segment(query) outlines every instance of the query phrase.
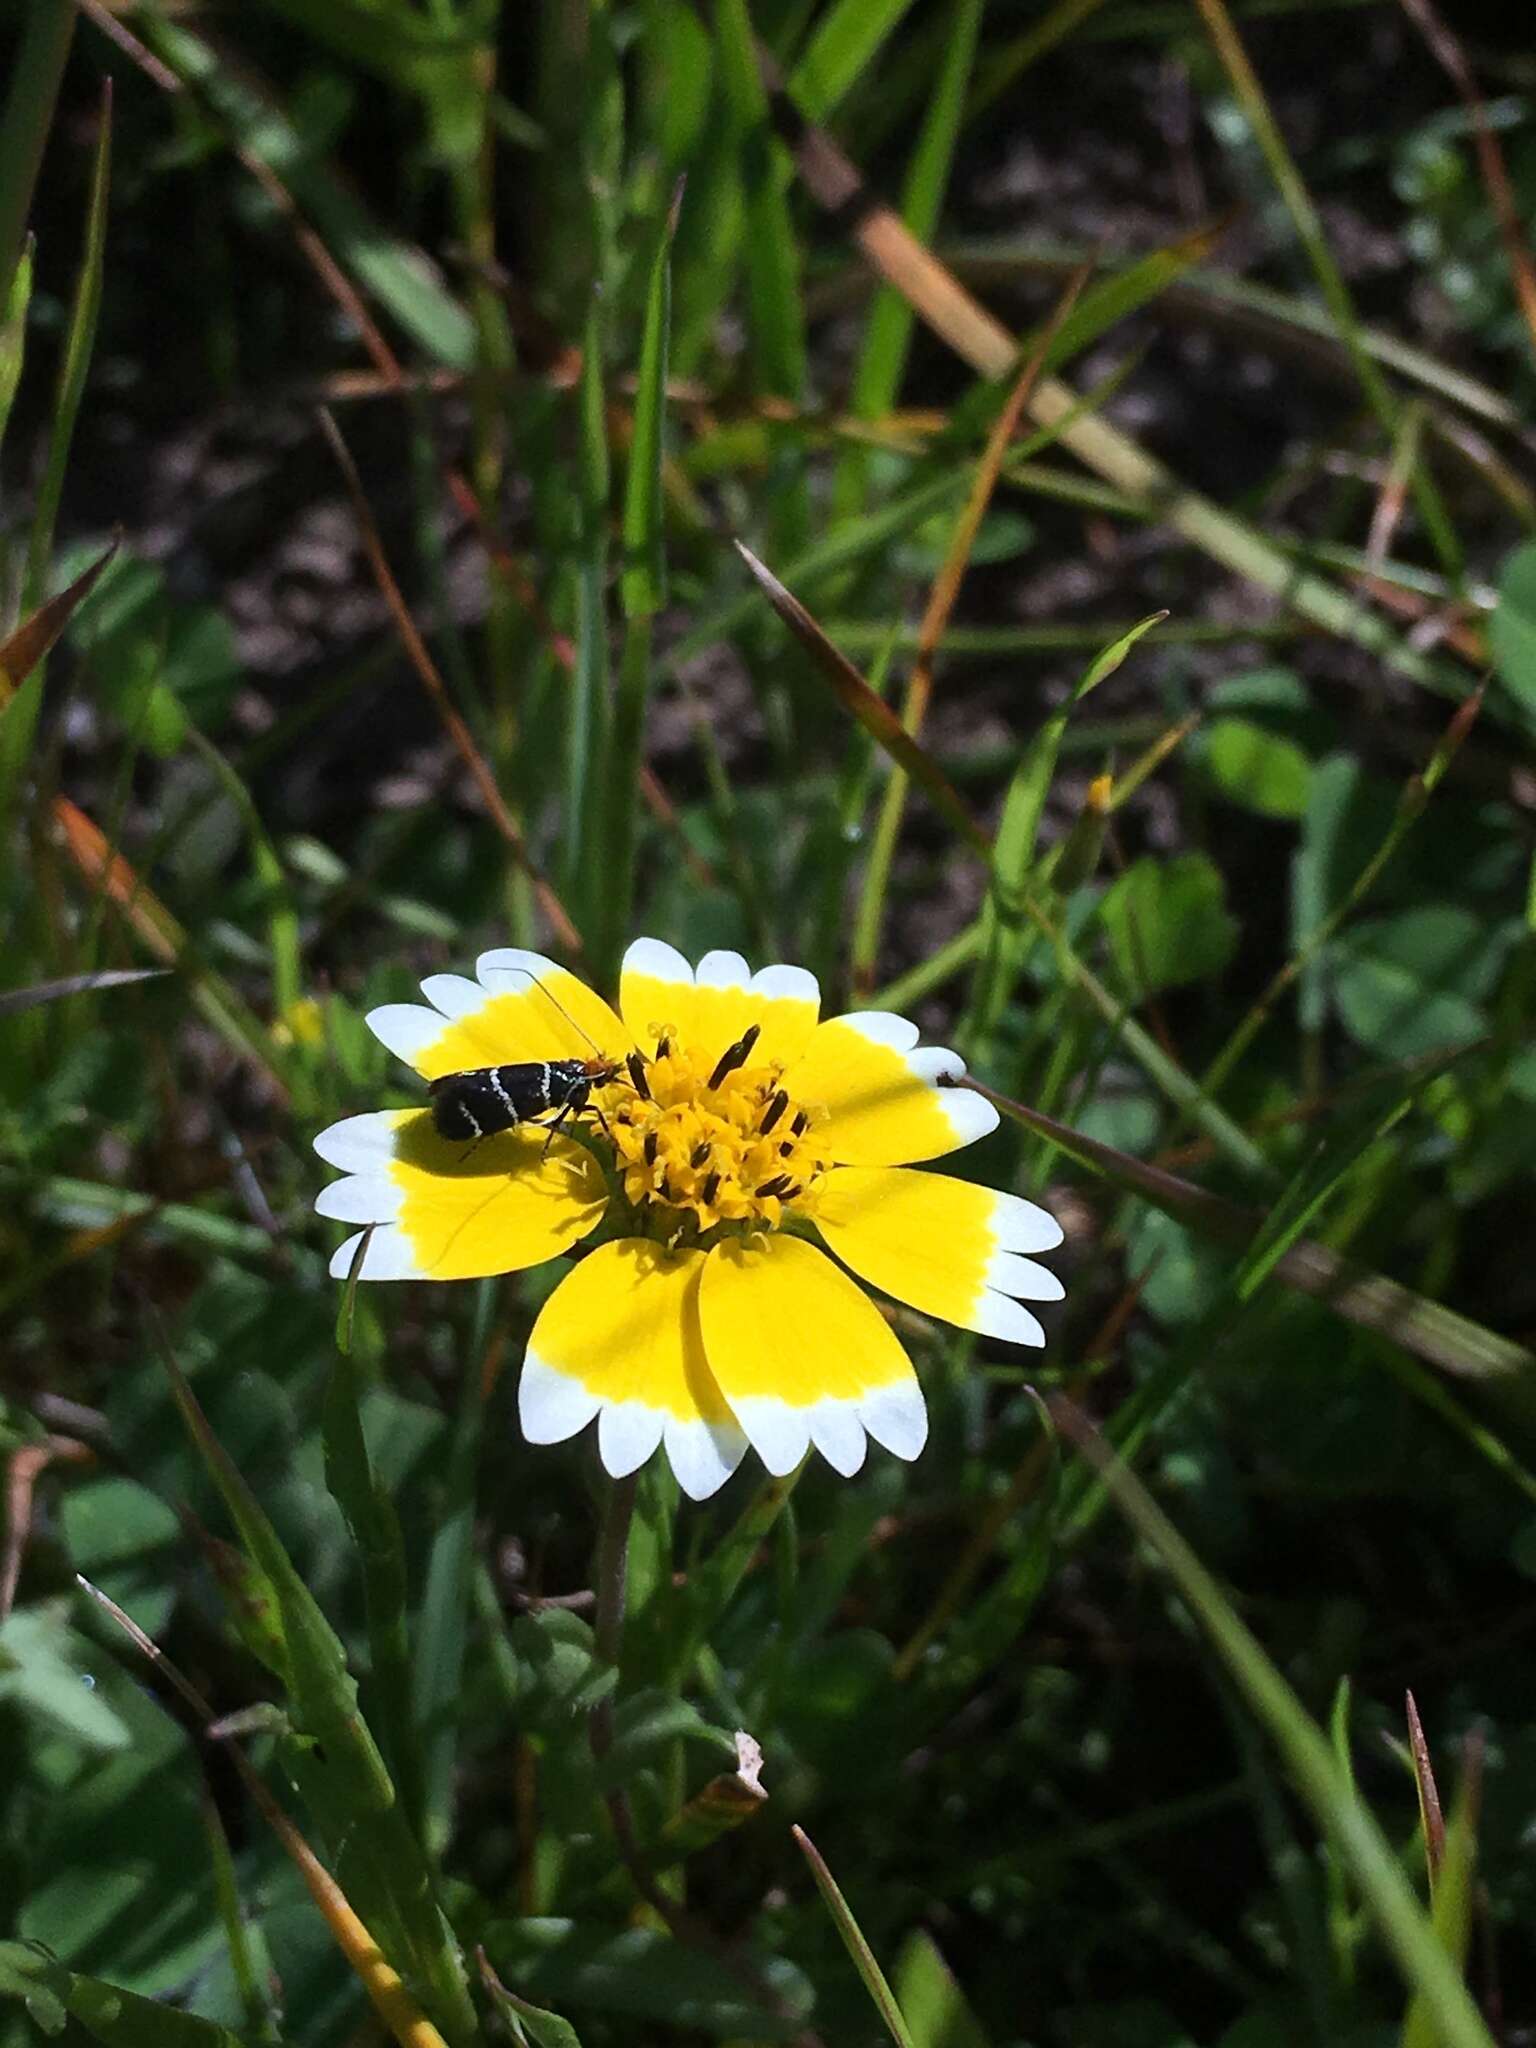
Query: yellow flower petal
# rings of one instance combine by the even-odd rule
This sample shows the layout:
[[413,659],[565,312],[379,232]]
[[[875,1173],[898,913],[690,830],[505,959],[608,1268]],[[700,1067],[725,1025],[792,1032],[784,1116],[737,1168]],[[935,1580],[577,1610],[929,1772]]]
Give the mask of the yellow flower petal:
[[820,1250],[800,1238],[779,1235],[721,1242],[708,1255],[698,1295],[708,1365],[744,1431],[770,1472],[781,1475],[793,1470],[813,1442],[841,1473],[856,1471],[863,1460],[865,1431],[901,1458],[914,1459],[926,1438],[926,1416],[920,1388],[904,1351],[874,1305]]
[[1065,1290],[1053,1273],[1020,1253],[1050,1249],[1062,1241],[1062,1231],[1049,1212],[1015,1195],[973,1185],[945,1175],[900,1168],[838,1167],[827,1176],[816,1211],[817,1226],[836,1255],[869,1283],[930,1315],[980,1333],[1037,1346],[1046,1340],[1041,1324],[1019,1301],[1059,1301]]
[[[375,1227],[362,1264],[360,1278],[449,1280],[491,1276],[531,1267],[555,1256],[595,1228],[608,1206],[608,1184],[586,1148],[537,1127],[510,1131],[470,1145],[437,1137],[427,1109],[360,1116],[331,1127],[314,1142],[322,1157],[352,1169],[351,1176],[324,1189],[315,1204],[320,1214]],[[341,1245],[331,1263],[332,1276],[346,1278],[361,1234]]]
[[809,1041],[818,1020],[820,996],[815,978],[799,966],[775,965],[752,972],[740,954],[724,951],[706,952],[695,970],[670,944],[642,938],[628,948],[621,973],[620,1008],[626,1025],[647,1054],[653,1050],[659,1033],[670,1028],[706,1068],[754,1023],[761,1033],[752,1055],[753,1064],[792,1061]]
[[902,1018],[879,1012],[858,1012],[821,1023],[783,1081],[794,1101],[826,1110],[828,1119],[814,1128],[819,1151],[836,1162],[859,1165],[897,1165],[939,1157],[995,1130],[1000,1117],[989,1102],[965,1088],[939,1088],[938,1079],[964,1075],[964,1062],[949,1049],[917,1046],[918,1029]]
[[692,1498],[703,1499],[717,1490],[739,1462],[747,1443],[706,1364],[696,1298],[705,1255],[695,1251],[670,1253],[652,1240],[633,1238],[602,1244],[579,1263],[544,1305],[530,1338],[519,1393],[520,1422],[530,1443],[563,1442],[597,1415],[599,1451],[604,1468],[615,1477],[634,1471],[663,1443],[679,1483]]
[[484,1066],[603,1055],[622,1059],[634,1043],[608,1004],[568,971],[539,954],[519,949],[499,949],[479,956],[475,980],[448,974],[430,976],[421,986],[432,1008],[411,1004],[388,1004],[369,1013],[366,1021],[380,1041],[427,1079]]

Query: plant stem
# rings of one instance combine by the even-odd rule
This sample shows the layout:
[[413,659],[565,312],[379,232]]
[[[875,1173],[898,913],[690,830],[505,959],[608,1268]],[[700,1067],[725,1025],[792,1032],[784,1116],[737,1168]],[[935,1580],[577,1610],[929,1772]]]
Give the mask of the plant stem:
[[[596,1653],[603,1662],[617,1667],[621,1654],[626,1604],[628,1542],[639,1482],[635,1474],[611,1482],[599,1535],[594,1570],[596,1599],[594,1630]],[[600,1759],[612,1744],[613,1695],[610,1690],[592,1711],[590,1727],[593,1750]]]

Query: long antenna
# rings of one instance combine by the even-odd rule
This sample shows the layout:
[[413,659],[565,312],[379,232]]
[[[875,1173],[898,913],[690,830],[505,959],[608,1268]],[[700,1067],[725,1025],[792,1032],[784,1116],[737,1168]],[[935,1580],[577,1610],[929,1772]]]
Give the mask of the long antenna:
[[568,1023],[587,1043],[598,1058],[606,1060],[608,1056],[598,1044],[558,999],[543,981],[530,970],[520,967],[499,968],[492,971],[502,974],[521,976],[544,996]]

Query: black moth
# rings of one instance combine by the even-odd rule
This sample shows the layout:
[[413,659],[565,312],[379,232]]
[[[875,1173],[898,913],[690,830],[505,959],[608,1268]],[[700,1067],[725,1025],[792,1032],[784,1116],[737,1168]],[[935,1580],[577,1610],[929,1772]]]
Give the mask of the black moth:
[[498,1134],[553,1110],[558,1112],[550,1129],[556,1129],[568,1116],[581,1114],[587,1107],[591,1089],[615,1078],[617,1063],[598,1058],[506,1064],[443,1075],[429,1084],[434,1128],[443,1139],[472,1141]]

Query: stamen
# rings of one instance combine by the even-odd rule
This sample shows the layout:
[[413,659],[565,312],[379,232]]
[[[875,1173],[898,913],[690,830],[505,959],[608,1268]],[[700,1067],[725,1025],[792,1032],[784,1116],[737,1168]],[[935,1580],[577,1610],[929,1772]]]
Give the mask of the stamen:
[[665,1059],[669,1056],[671,1048],[670,1038],[666,1036],[658,1038],[654,1057],[657,1062]]
[[657,1130],[653,1129],[647,1133],[644,1143],[644,1154],[647,1165],[651,1167],[655,1166],[658,1153],[659,1142]]
[[719,1192],[721,1180],[720,1172],[716,1171],[710,1173],[703,1184],[700,1193],[701,1203],[706,1207],[712,1206]]
[[690,1156],[689,1164],[691,1168],[696,1170],[705,1164],[709,1157],[712,1149],[710,1143],[706,1141],[698,1145]]
[[651,1100],[651,1093],[645,1071],[645,1064],[641,1054],[637,1051],[628,1054],[626,1064],[632,1085],[639,1096],[645,1100]]
[[787,1092],[780,1089],[771,1100],[759,1128],[762,1135],[768,1134],[783,1115],[788,1106],[789,1098]]
[[795,1149],[795,1143],[791,1140],[786,1140],[781,1142],[778,1149],[781,1157],[790,1157]]
[[757,1197],[781,1196],[791,1184],[790,1176],[781,1173],[755,1189],[753,1194]]
[[760,1034],[761,1026],[753,1024],[739,1040],[722,1054],[706,1086],[712,1090],[719,1087],[728,1075],[743,1065],[749,1056]]
[[810,1119],[808,1112],[802,1109],[796,1115],[791,1126],[792,1131],[796,1137],[803,1135],[808,1127]]

